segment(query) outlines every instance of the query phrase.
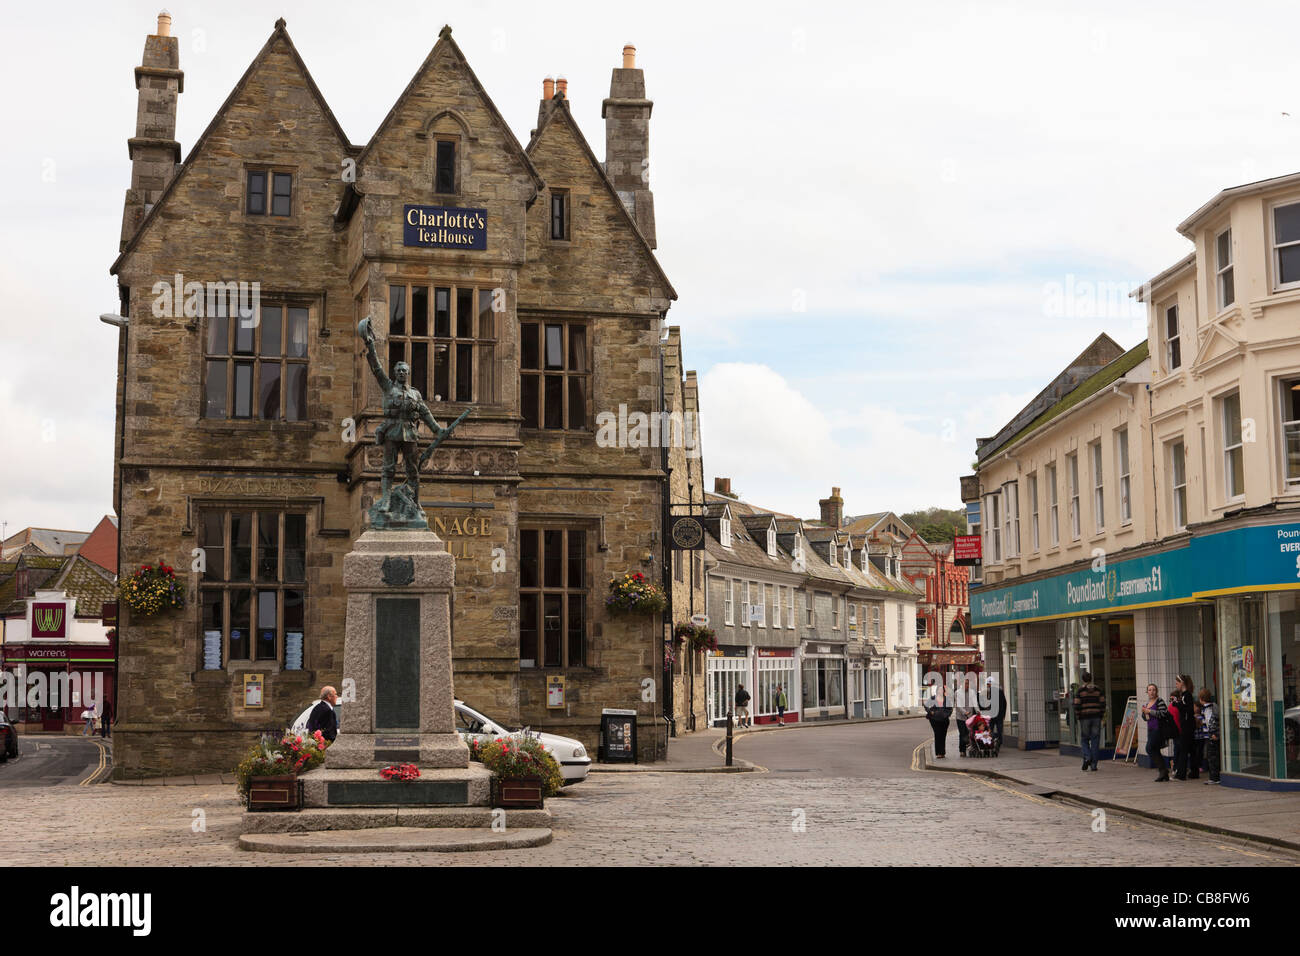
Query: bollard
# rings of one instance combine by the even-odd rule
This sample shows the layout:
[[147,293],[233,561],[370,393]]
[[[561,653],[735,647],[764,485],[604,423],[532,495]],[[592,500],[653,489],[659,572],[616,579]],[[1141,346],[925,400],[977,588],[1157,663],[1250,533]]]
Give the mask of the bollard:
[[729,767],[733,765],[733,719],[731,711],[727,712],[726,737],[726,750],[725,765]]

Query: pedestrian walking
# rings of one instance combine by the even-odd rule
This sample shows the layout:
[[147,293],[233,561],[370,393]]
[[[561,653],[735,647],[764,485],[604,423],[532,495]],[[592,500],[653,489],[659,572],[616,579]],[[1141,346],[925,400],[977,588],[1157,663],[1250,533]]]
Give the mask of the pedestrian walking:
[[1082,755],[1082,771],[1097,771],[1099,755],[1102,718],[1105,712],[1105,696],[1101,689],[1093,682],[1091,673],[1085,670],[1081,675],[1082,684],[1078,688],[1073,699],[1073,707],[1078,722]]
[[1220,772],[1219,759],[1220,753],[1218,708],[1208,688],[1202,688],[1199,695],[1202,720],[1205,732],[1205,762],[1209,778],[1206,785],[1220,784]]
[[1148,702],[1141,709],[1141,717],[1147,721],[1148,729],[1146,751],[1153,767],[1157,768],[1159,772],[1156,782],[1166,782],[1170,779],[1168,763],[1161,751],[1167,735],[1171,737],[1177,734],[1168,726],[1172,722],[1165,701],[1159,697],[1158,687],[1153,683],[1147,686]]
[[742,684],[738,684],[735,696],[735,702],[738,726],[743,727],[748,727],[752,726],[748,706],[751,696]]
[[776,692],[775,705],[778,712],[778,722],[780,726],[785,726],[784,714],[788,706],[788,698],[781,685],[776,685]]
[[[990,727],[998,748],[1002,746],[1004,721],[1007,713],[1007,699],[1001,688],[990,674],[986,682],[989,689],[990,708],[985,715],[989,721]],[[996,700],[992,692],[996,687]]]
[[957,689],[954,702],[953,715],[956,720],[959,739],[959,756],[965,758],[969,744],[969,728],[967,722],[971,717],[978,713],[978,696],[976,691],[970,687],[969,678],[961,684]]
[[81,718],[84,722],[83,727],[83,736],[89,736],[95,734],[95,712],[91,709],[82,710]]
[[1168,705],[1178,732],[1173,740],[1174,744],[1173,765],[1174,779],[1182,781],[1187,779],[1195,730],[1195,723],[1193,711],[1194,689],[1191,676],[1183,674],[1176,677],[1175,688]]
[[336,688],[328,685],[322,688],[320,700],[310,714],[307,725],[307,731],[310,736],[319,730],[327,741],[332,742],[336,739],[338,730],[338,717],[335,708],[338,698]]
[[941,683],[935,687],[935,695],[926,706],[926,714],[934,734],[934,752],[936,758],[944,758],[946,754],[946,739],[952,714],[952,707],[948,706],[945,688]]
[[102,702],[102,712],[100,722],[100,732],[101,738],[107,739],[110,735],[110,728],[112,717],[111,701],[105,697]]

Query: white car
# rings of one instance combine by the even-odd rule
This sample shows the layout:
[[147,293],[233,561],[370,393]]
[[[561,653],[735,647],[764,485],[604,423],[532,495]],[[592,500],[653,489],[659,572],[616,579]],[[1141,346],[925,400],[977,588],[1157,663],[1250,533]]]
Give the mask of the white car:
[[[581,742],[571,738],[543,733],[536,733],[544,747],[559,763],[565,786],[584,780],[589,772],[591,760]],[[512,732],[469,707],[457,699],[454,703],[455,709],[457,730],[463,734],[468,734],[487,740],[499,736],[515,736]],[[313,701],[295,720],[291,729],[293,733],[305,734],[311,712],[319,701]]]
[[[544,733],[532,732],[559,764],[565,786],[585,780],[592,761],[581,742],[571,738]],[[458,731],[486,740],[503,736],[516,736],[519,732],[512,732],[457,699],[454,703]]]

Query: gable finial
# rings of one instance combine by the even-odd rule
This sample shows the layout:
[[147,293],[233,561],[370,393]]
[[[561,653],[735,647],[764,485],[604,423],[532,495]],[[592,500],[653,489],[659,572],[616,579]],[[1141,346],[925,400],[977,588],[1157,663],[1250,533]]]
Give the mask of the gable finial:
[[439,33],[439,39],[449,39],[452,33],[452,29],[449,24],[444,26]]
[[283,32],[287,26],[286,21],[282,16],[275,22],[274,27],[277,32]]

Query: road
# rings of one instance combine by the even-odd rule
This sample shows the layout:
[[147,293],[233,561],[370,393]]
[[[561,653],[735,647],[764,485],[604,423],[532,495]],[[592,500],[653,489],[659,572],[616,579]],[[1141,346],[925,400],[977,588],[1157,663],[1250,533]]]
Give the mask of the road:
[[231,786],[137,787],[133,786],[16,788],[4,796],[6,812],[24,821],[21,833],[0,827],[0,865],[42,864],[316,866],[328,864],[461,865],[735,865],[804,866],[870,864],[969,866],[1120,865],[1197,867],[1296,866],[1298,855],[1240,845],[1197,833],[1134,822],[1111,813],[1102,832],[1090,810],[1017,792],[1008,786],[963,775],[911,769],[913,749],[927,736],[923,720],[911,720],[755,733],[736,741],[736,755],[767,767],[767,772],[728,774],[676,773],[597,773],[548,803],[555,817],[553,843],[540,848],[486,853],[304,856],[242,852],[236,848],[242,810]]
[[25,734],[19,736],[19,757],[0,764],[0,789],[45,787],[107,782],[111,768],[111,746],[96,737]]

